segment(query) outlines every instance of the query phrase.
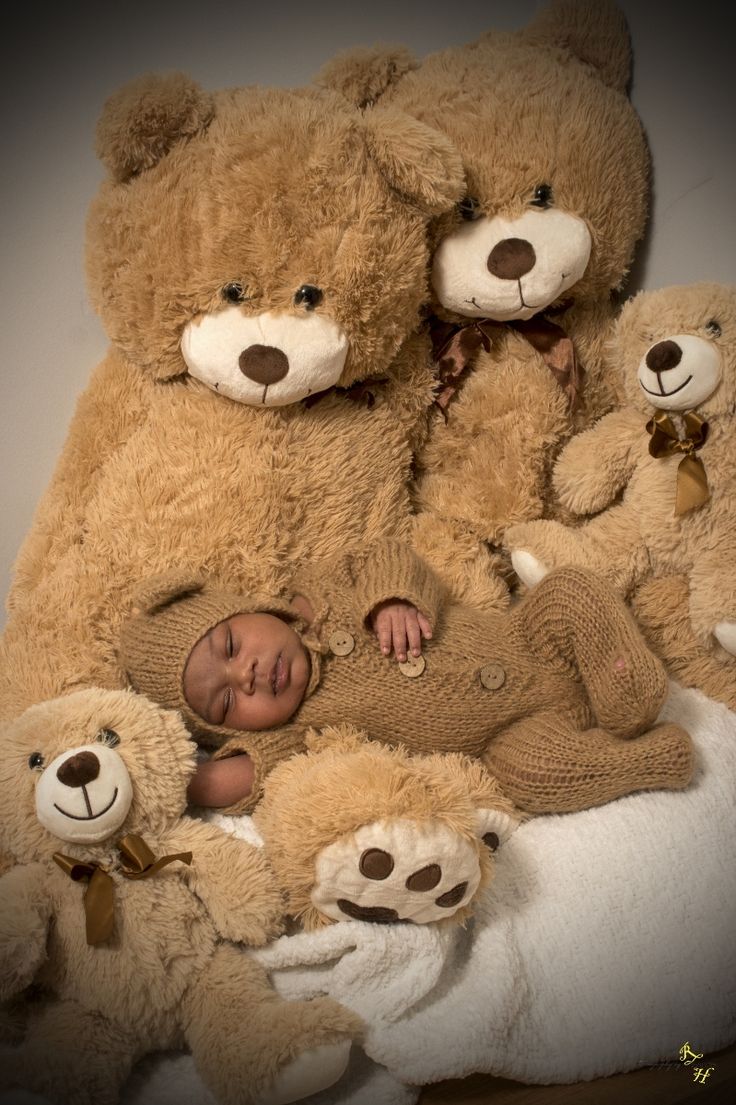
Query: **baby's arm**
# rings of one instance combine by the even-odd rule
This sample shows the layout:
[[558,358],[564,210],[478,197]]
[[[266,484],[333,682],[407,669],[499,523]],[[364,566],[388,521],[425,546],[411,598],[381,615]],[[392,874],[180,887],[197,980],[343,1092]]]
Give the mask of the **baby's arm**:
[[380,649],[388,656],[392,645],[398,661],[406,660],[407,644],[414,655],[420,655],[421,639],[430,637],[440,615],[444,599],[443,585],[427,563],[405,544],[399,540],[387,539],[371,546],[364,552],[350,559],[350,569],[357,616],[377,633]]
[[230,738],[216,751],[211,759],[199,765],[190,785],[188,794],[191,804],[218,808],[222,812],[234,815],[251,812],[260,799],[265,779],[276,764],[296,753],[304,750],[304,727],[296,723],[275,729],[243,732]]

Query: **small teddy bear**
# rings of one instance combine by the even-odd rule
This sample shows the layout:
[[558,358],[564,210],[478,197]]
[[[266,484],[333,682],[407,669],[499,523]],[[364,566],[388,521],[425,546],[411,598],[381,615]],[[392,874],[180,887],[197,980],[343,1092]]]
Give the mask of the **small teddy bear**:
[[[555,465],[554,484],[561,503],[576,516],[596,515],[571,528],[547,519],[511,527],[506,536],[515,570],[524,583],[532,587],[549,569],[563,565],[585,565],[609,580],[627,596],[651,578],[682,576],[688,581],[690,627],[697,645],[724,660],[736,655],[736,479],[734,471],[736,388],[736,286],[705,282],[637,293],[622,309],[611,348],[612,363],[622,372],[626,404],[571,440]],[[653,622],[666,623],[670,615],[667,604]],[[679,585],[673,595],[683,595]]]
[[632,48],[625,15],[612,0],[549,0],[522,29],[510,32],[490,31],[473,42],[440,50],[417,62],[402,48],[364,49],[341,54],[328,62],[316,79],[354,102],[388,104],[443,132],[461,153],[467,193],[453,211],[440,214],[431,222],[433,317],[430,321],[438,379],[431,430],[416,459],[416,545],[461,599],[491,609],[508,600],[503,580],[513,580],[502,539],[508,525],[549,515],[551,461],[575,430],[588,426],[617,403],[617,378],[607,369],[602,348],[618,308],[617,297],[644,229],[648,202],[649,156],[641,123],[628,95]]
[[287,1003],[275,994],[262,967],[237,944],[261,945],[281,931],[283,901],[261,851],[202,821],[184,817],[187,783],[194,766],[194,747],[180,717],[131,692],[90,689],[32,707],[5,729],[0,770],[0,847],[16,864],[0,878],[0,1000],[6,1002],[34,987],[23,1011],[24,1033],[19,1046],[2,1046],[2,1087],[18,1086],[73,1105],[114,1105],[135,1062],[149,1051],[188,1047],[204,1082],[222,1105],[291,1102],[332,1084],[344,1071],[351,1042],[362,1033],[362,1021],[330,998]]

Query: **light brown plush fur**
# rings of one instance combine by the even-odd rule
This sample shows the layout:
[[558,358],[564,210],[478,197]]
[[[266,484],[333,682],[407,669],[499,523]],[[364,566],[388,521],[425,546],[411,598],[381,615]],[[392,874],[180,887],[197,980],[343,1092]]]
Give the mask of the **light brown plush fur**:
[[[0,717],[15,717],[29,704],[87,685],[124,686],[113,652],[118,625],[140,577],[174,567],[203,569],[243,587],[277,589],[301,558],[320,558],[409,527],[409,476],[413,449],[424,433],[433,384],[426,336],[415,333],[427,288],[427,221],[456,201],[463,187],[459,158],[446,138],[390,107],[360,114],[335,94],[315,89],[282,91],[255,87],[208,94],[182,75],[137,80],[111,98],[100,120],[97,148],[109,171],[88,218],[88,263],[91,298],[111,338],[112,348],[82,397],[54,476],[19,556],[9,602],[11,614],[0,648]],[[347,355],[336,386],[311,402],[265,408],[231,400],[188,373],[181,346],[183,332],[222,320],[227,312],[245,320],[269,313],[296,332],[303,323],[338,329],[347,340]],[[303,285],[318,286],[323,297],[313,308],[298,300]],[[362,380],[372,381],[364,402],[345,391]],[[235,284],[242,290],[242,304],[227,300]]]
[[[3,810],[0,845],[17,863],[2,879],[0,919],[0,1000],[9,1001],[33,983],[43,997],[26,1005],[22,1043],[2,1048],[2,1085],[19,1086],[65,1102],[113,1105],[134,1062],[148,1051],[189,1046],[203,1079],[220,1102],[248,1105],[276,1080],[284,1067],[306,1050],[354,1038],[361,1030],[361,1021],[331,999],[289,1003],[276,997],[262,969],[239,944],[262,944],[279,932],[283,901],[261,851],[205,823],[184,817],[186,786],[194,765],[194,748],[179,717],[131,693],[93,689],[32,707],[4,731],[0,791]],[[88,944],[85,925],[85,880],[75,881],[51,859],[58,851],[79,862],[102,865],[113,878],[113,929],[102,943]],[[192,851],[191,866],[177,859],[146,879],[123,878],[116,843],[130,833],[142,837],[156,857]],[[87,771],[84,796],[95,816],[86,824],[79,796],[82,768]],[[117,785],[109,807],[103,807],[113,778]],[[125,797],[125,778],[132,782],[132,799]],[[87,766],[97,761],[97,777]]]
[[[504,562],[488,556],[486,545],[499,546],[508,524],[546,515],[549,501],[549,472],[555,453],[571,434],[611,408],[617,399],[615,383],[603,364],[603,343],[617,308],[615,296],[630,266],[636,242],[643,234],[647,205],[649,157],[639,120],[627,95],[632,58],[626,21],[615,4],[598,0],[552,0],[524,29],[512,33],[490,32],[469,45],[442,50],[418,62],[400,48],[352,51],[330,61],[317,78],[355,102],[388,103],[445,132],[463,157],[467,195],[475,201],[474,216],[511,221],[508,237],[519,237],[512,223],[533,209],[535,187],[548,183],[554,192],[548,214],[573,216],[584,223],[593,239],[590,258],[583,274],[560,294],[553,291],[533,304],[571,337],[585,375],[578,411],[571,413],[565,395],[538,352],[506,320],[521,314],[448,309],[434,273],[436,313],[446,320],[463,323],[485,313],[492,349],[478,352],[444,414],[436,410],[431,434],[417,462],[418,546],[462,598],[486,606],[498,605],[504,590],[486,576]],[[437,249],[468,225],[457,211],[435,218],[431,236]],[[468,275],[468,297],[489,277],[484,264],[480,264],[477,288]],[[552,265],[552,245],[544,254],[537,242],[537,264]]]
[[[619,319],[611,351],[612,362],[622,374],[627,403],[569,443],[555,467],[554,483],[562,503],[577,516],[596,515],[569,529],[554,521],[537,521],[509,529],[507,537],[519,573],[536,561],[541,570],[564,564],[587,565],[614,583],[627,596],[648,580],[681,575],[682,580],[640,591],[635,607],[652,642],[672,664],[672,673],[697,686],[705,673],[704,690],[726,692],[736,678],[733,631],[736,620],[736,480],[734,473],[736,386],[736,287],[704,283],[641,292],[626,304]],[[662,380],[673,379],[673,402],[687,372],[698,386],[702,355],[721,377],[693,408],[708,424],[708,438],[696,454],[704,466],[711,500],[685,514],[674,514],[680,454],[658,457],[650,455],[647,422],[655,412],[656,396],[647,396],[638,382],[650,350],[665,342],[684,352],[680,364],[661,373]],[[660,408],[668,411],[681,437],[684,432],[678,413],[664,398]],[[687,600],[690,630],[684,624],[680,604]],[[731,632],[731,648],[722,644]]]

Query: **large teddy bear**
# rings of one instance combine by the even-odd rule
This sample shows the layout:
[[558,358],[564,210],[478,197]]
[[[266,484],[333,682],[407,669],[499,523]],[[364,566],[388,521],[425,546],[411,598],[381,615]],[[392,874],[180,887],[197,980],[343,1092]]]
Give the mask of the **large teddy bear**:
[[93,688],[31,707],[4,732],[0,787],[3,812],[0,846],[17,864],[0,879],[0,1000],[8,1001],[34,987],[25,1004],[20,1042],[1,1045],[2,1086],[19,1086],[74,1105],[114,1105],[135,1062],[149,1051],[190,1048],[202,1079],[222,1105],[289,1102],[330,1084],[342,1074],[351,1042],[361,1036],[362,1021],[331,998],[285,1003],[272,989],[265,971],[242,947],[263,944],[282,930],[282,897],[262,851],[202,821],[185,817],[186,787],[195,763],[194,747],[180,717],[131,692]]
[[141,77],[110,98],[100,118],[96,145],[108,172],[88,218],[89,291],[113,344],[80,402],[56,471],[19,556],[0,655],[0,717],[17,716],[27,705],[85,685],[124,686],[113,643],[132,588],[142,577],[177,565],[223,575],[240,586],[277,588],[294,563],[409,529],[409,477],[413,449],[423,433],[433,385],[427,338],[416,332],[421,304],[427,298],[427,219],[452,206],[463,192],[460,161],[447,138],[391,107],[361,114],[333,93],[313,88],[286,91],[256,87],[208,93],[183,75]]
[[417,459],[417,544],[460,596],[491,607],[504,595],[488,574],[509,567],[496,551],[509,524],[546,515],[550,503],[549,472],[555,453],[572,433],[612,408],[617,399],[615,382],[602,361],[603,346],[617,309],[616,297],[644,228],[647,209],[649,158],[642,128],[626,92],[632,67],[629,35],[623,14],[610,0],[552,0],[524,29],[511,33],[491,31],[469,45],[441,50],[416,63],[402,48],[366,49],[336,56],[318,75],[318,82],[341,91],[351,102],[389,104],[444,132],[462,154],[467,193],[457,208],[432,222],[434,335],[439,379],[432,431]]
[[734,409],[736,402],[736,287],[705,282],[637,293],[622,309],[611,351],[612,363],[622,374],[626,403],[568,443],[555,466],[554,483],[561,501],[580,521],[570,528],[550,519],[514,526],[506,533],[515,569],[525,583],[533,586],[552,566],[588,565],[629,596],[647,581],[657,580],[657,587],[637,596],[636,607],[655,647],[660,646],[675,676],[721,698],[736,679],[736,480],[734,473]]

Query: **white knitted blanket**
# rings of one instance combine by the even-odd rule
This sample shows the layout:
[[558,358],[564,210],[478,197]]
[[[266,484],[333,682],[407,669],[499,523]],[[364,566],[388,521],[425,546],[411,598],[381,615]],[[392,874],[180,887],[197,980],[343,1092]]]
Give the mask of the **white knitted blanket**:
[[[464,930],[344,922],[313,933],[282,938],[256,954],[271,969],[276,988],[291,998],[328,993],[360,1013],[369,1025],[363,1051],[355,1049],[345,1076],[334,1088],[309,1100],[320,1105],[407,1105],[417,1100],[421,1084],[483,1071],[530,1083],[578,1082],[677,1057],[684,1041],[706,1055],[736,1041],[736,715],[698,693],[673,686],[662,716],[680,721],[691,732],[698,752],[697,778],[687,792],[638,794],[583,813],[538,818],[520,827],[499,853],[496,877],[471,924]],[[137,1070],[126,1092],[125,1105],[212,1105],[187,1055],[151,1057]],[[228,830],[255,840],[250,819],[215,818]]]

